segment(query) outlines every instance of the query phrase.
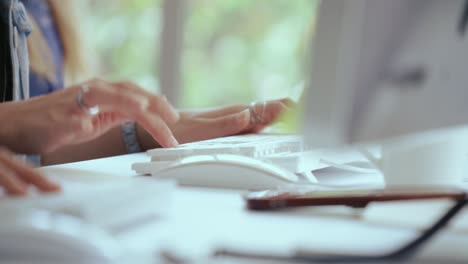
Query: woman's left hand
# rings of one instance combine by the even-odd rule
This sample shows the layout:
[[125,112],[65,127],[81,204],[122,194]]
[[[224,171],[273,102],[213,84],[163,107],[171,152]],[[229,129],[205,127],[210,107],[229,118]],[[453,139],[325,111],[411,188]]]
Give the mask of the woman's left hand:
[[34,169],[28,164],[21,160],[13,153],[5,147],[0,147],[0,190],[4,192],[8,195],[26,195],[31,185],[34,186],[39,190],[45,192],[51,192],[60,190],[60,186],[46,178],[46,177]]

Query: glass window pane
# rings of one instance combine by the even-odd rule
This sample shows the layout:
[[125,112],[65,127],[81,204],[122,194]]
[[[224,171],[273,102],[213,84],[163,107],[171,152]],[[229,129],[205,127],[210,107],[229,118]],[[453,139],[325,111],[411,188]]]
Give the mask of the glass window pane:
[[149,90],[158,91],[157,69],[158,63],[158,53],[160,46],[159,36],[161,29],[161,0],[114,0],[110,1],[94,0],[89,0],[88,5],[89,15],[84,23],[86,40],[89,44],[93,53],[94,59],[98,64],[98,73],[94,74],[107,79],[116,80],[130,80],[135,81]]
[[309,39],[313,25],[317,5],[317,1],[307,0],[192,0],[186,27],[185,45],[183,67],[183,105],[187,107],[201,107],[289,96],[295,86],[303,81],[302,70],[304,54],[304,46]]

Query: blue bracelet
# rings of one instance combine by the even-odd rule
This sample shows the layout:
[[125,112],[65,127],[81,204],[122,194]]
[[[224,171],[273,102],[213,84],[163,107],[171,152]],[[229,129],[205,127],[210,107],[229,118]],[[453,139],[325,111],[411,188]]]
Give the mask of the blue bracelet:
[[121,125],[121,132],[122,138],[128,153],[138,153],[143,151],[137,137],[136,126],[134,122],[128,122]]

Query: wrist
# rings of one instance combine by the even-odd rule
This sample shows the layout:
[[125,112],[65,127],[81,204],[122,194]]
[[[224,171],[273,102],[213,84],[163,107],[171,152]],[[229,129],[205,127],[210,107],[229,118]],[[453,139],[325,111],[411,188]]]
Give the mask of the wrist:
[[121,136],[124,144],[127,151],[127,153],[136,153],[141,152],[143,151],[139,138],[137,134],[136,126],[135,122],[127,122],[121,125]]

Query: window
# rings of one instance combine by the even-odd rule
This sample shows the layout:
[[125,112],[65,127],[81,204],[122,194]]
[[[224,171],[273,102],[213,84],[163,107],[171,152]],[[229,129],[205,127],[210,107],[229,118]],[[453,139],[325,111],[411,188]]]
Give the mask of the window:
[[94,0],[89,0],[85,9],[89,14],[83,22],[86,41],[93,54],[93,58],[98,66],[98,75],[110,80],[130,80],[138,83],[147,89],[153,91],[159,91],[157,75],[158,55],[159,47],[160,49],[159,33],[161,29],[161,5],[159,0],[114,0],[110,1]]
[[304,54],[304,49],[312,29],[317,5],[317,1],[306,0],[196,0],[191,2],[191,11],[187,19],[184,56],[183,61],[183,88],[182,99],[183,105],[191,107],[201,107],[282,97],[290,95],[292,89],[303,81],[302,70]]
[[[181,86],[179,102],[182,107],[201,107],[250,101],[288,96],[303,80],[302,68],[304,61],[306,46],[313,33],[317,1],[311,0],[181,0],[187,5],[185,18],[180,80]],[[132,80],[154,91],[159,91],[159,52],[161,44],[160,35],[162,28],[164,0],[115,0],[111,1],[89,0],[91,16],[85,25],[90,37],[90,43],[98,58],[101,72],[106,78]]]

